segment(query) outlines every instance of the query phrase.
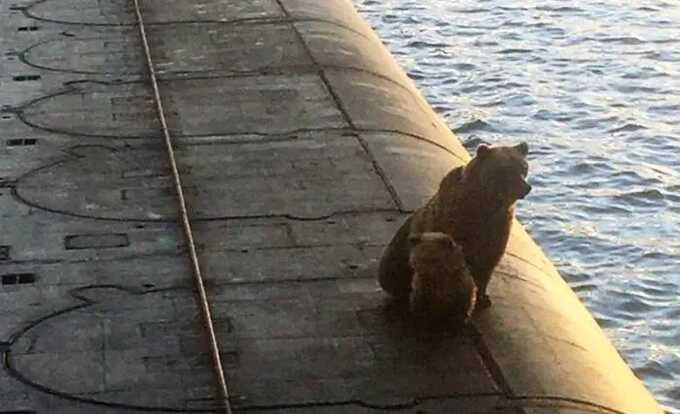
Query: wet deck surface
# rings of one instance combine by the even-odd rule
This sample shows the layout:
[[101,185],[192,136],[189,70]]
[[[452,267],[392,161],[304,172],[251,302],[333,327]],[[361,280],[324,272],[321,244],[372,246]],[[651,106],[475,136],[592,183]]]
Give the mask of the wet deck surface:
[[[239,412],[332,413],[372,413],[384,410],[418,413],[608,413],[592,404],[563,401],[559,407],[544,401],[522,409],[501,368],[527,372],[525,360],[504,366],[491,356],[510,353],[536,329],[532,326],[493,349],[475,327],[461,334],[424,332],[386,303],[374,277],[381,250],[408,213],[424,202],[447,171],[465,160],[465,152],[385,53],[380,42],[342,0],[330,5],[311,0],[201,1],[142,1],[152,55],[187,197],[234,408]],[[46,0],[33,3],[2,3],[2,128],[0,208],[4,232],[0,249],[0,348],[6,359],[0,374],[0,413],[118,413],[150,410],[184,412],[215,410],[217,391],[181,228],[176,224],[177,204],[133,9],[129,1]],[[516,306],[497,293],[514,291],[512,279],[526,267],[554,278],[552,266],[520,232],[514,245],[537,253],[529,257],[507,257],[494,296],[498,308]],[[530,375],[515,380],[513,388],[541,393],[545,384]],[[490,314],[477,323],[493,331],[509,325],[503,314]]]

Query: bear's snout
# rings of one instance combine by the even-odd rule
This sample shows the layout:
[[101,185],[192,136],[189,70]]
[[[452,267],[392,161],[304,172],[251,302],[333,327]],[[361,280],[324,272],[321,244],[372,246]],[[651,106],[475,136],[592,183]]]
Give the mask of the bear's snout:
[[529,184],[525,182],[522,184],[524,184],[519,196],[520,199],[522,199],[528,195],[531,191],[532,190],[532,186]]

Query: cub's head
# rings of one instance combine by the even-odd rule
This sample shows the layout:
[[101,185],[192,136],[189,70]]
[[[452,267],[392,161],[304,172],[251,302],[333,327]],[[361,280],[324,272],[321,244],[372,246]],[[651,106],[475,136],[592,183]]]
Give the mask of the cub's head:
[[409,239],[411,247],[409,260],[412,267],[416,271],[436,268],[449,267],[453,263],[463,264],[465,259],[461,246],[455,243],[451,237],[445,233],[435,232],[424,232],[426,233],[410,234]]
[[526,159],[528,152],[528,145],[524,142],[514,146],[489,146],[482,144],[477,148],[475,157],[464,167],[463,180],[467,185],[478,187],[485,203],[492,207],[499,208],[512,206],[518,199],[524,198],[531,191],[531,187],[526,181],[528,170],[528,164]]

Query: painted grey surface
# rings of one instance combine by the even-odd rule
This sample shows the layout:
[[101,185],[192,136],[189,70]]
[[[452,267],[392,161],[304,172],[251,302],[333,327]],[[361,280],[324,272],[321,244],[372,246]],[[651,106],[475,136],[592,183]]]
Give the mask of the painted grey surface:
[[[547,320],[564,326],[564,311],[551,309],[552,292],[565,288],[547,260],[519,227],[490,292],[496,305],[462,333],[429,333],[414,325],[403,310],[388,305],[374,278],[382,248],[406,216],[433,193],[445,172],[467,160],[467,154],[383,48],[379,40],[346,1],[289,0],[172,2],[142,1],[163,98],[186,192],[234,406],[241,412],[331,413],[411,412],[418,413],[617,412],[596,407],[602,403],[632,414],[627,403],[610,398],[606,384],[584,395],[582,385],[564,378],[585,378],[599,365],[588,354],[590,336],[575,340],[570,333],[546,335]],[[185,241],[175,221],[177,209],[156,113],[129,1],[44,1],[0,5],[0,27],[6,49],[0,67],[3,90],[0,207],[4,231],[0,243],[0,267],[5,283],[0,288],[0,348],[5,355],[0,377],[1,411],[32,410],[37,413],[127,413],[154,409],[167,412],[215,412],[214,379],[191,279]],[[554,400],[557,390],[577,401]],[[539,305],[545,316],[529,316]]]

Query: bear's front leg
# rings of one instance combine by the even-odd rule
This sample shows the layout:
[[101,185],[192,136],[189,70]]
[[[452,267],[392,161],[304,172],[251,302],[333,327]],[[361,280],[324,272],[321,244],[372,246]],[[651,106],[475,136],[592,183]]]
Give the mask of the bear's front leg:
[[481,260],[481,263],[474,258],[471,260],[468,259],[468,264],[472,274],[477,289],[476,296],[476,308],[477,310],[486,308],[491,306],[491,300],[487,293],[487,288],[496,264],[495,261],[485,258],[487,260]]

